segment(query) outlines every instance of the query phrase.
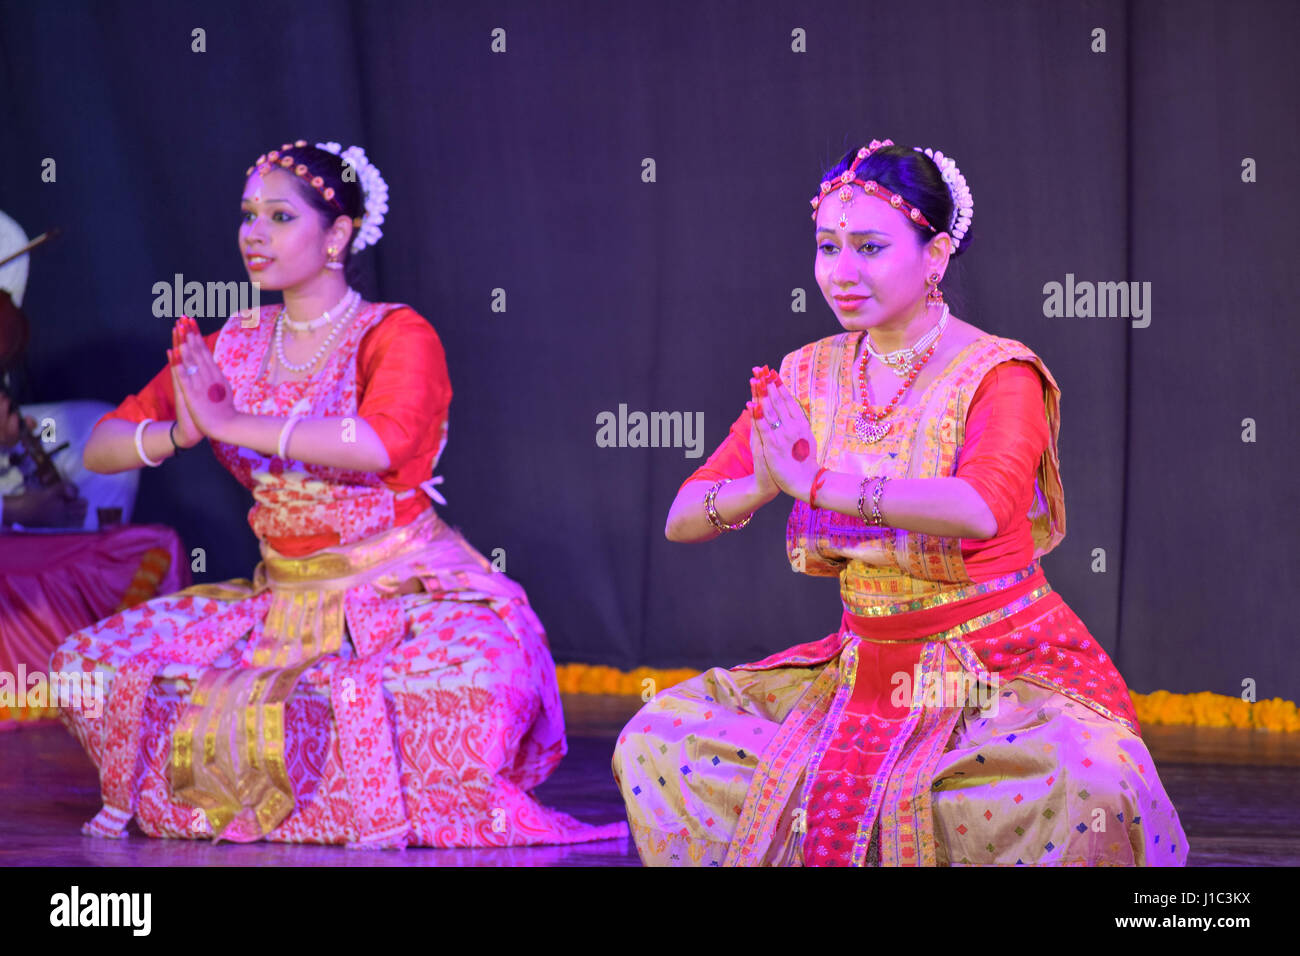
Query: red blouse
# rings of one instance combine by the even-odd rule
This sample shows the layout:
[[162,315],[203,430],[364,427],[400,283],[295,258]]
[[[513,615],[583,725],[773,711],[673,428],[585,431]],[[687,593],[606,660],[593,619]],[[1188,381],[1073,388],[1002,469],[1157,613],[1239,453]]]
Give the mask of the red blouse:
[[[1033,541],[1028,512],[1033,501],[1037,466],[1049,443],[1049,430],[1044,401],[1043,383],[1031,362],[1009,361],[994,366],[983,378],[969,406],[963,443],[954,476],[967,481],[987,504],[997,523],[997,535],[987,540],[963,539],[961,551],[970,579],[978,582],[1023,568],[1033,560]],[[701,479],[741,478],[754,473],[749,442],[751,423],[748,409],[735,421],[722,445],[682,484]]]
[[[360,343],[357,358],[358,414],[378,435],[389,455],[390,467],[380,475],[386,486],[399,493],[415,487],[430,476],[452,394],[441,340],[429,322],[412,309],[404,308],[390,312],[365,334]],[[139,394],[128,396],[117,409],[104,415],[99,421],[115,418],[137,423],[147,418],[163,421],[175,419],[175,400],[169,367],[165,367]],[[296,557],[340,544],[336,531],[317,534],[268,538],[268,542],[277,552]],[[409,523],[427,508],[429,500],[423,491],[394,503],[397,527]],[[210,352],[214,350],[219,331],[203,337]]]

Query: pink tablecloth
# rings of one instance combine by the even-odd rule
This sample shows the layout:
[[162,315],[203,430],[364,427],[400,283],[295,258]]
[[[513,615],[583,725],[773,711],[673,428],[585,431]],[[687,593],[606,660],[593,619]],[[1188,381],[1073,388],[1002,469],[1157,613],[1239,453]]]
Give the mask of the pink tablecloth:
[[151,549],[160,549],[167,555],[165,571],[161,569],[161,555],[153,555],[146,565],[162,571],[153,596],[173,593],[191,585],[190,567],[178,534],[166,525],[127,525],[97,532],[44,533],[16,532],[0,533],[0,670],[14,674],[21,663],[28,673],[48,670],[50,655],[68,635],[113,614],[124,599],[134,577]]

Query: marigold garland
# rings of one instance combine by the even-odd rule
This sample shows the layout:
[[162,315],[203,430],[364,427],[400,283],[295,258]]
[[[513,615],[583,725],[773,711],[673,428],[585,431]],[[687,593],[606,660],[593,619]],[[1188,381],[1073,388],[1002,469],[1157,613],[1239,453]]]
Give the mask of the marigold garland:
[[[1181,725],[1259,729],[1287,732],[1300,732],[1300,710],[1294,702],[1278,698],[1250,702],[1234,696],[1205,692],[1181,694],[1161,690],[1148,694],[1130,692],[1141,725]],[[696,676],[701,672],[691,669],[661,670],[643,667],[625,673],[609,666],[571,663],[556,666],[560,692],[574,694],[616,694],[646,696],[645,691],[655,693]]]
[[698,675],[699,671],[692,669],[661,670],[644,667],[627,672],[600,665],[567,664],[557,666],[558,685],[562,693],[633,695],[641,696],[648,700],[653,694]]
[[32,722],[58,718],[59,708],[55,707],[36,708],[0,706],[0,730],[5,724],[13,723]]
[[155,597],[159,585],[169,570],[171,559],[170,553],[164,548],[149,548],[144,554],[121,600],[115,609],[115,614]]
[[1144,725],[1186,725],[1208,727],[1231,727],[1289,732],[1300,732],[1300,710],[1294,702],[1276,698],[1249,702],[1238,697],[1207,692],[1180,694],[1160,690],[1146,695],[1130,692],[1138,714],[1139,722]]

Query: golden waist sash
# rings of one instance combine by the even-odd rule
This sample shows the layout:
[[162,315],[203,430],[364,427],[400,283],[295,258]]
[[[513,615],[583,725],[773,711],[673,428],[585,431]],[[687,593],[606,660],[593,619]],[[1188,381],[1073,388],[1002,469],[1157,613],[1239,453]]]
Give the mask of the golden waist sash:
[[1026,568],[982,583],[936,592],[931,595],[883,604],[845,601],[841,629],[873,643],[910,643],[940,640],[968,634],[1022,610],[1052,590],[1044,575],[1039,563],[1036,559]]
[[281,555],[263,541],[262,560],[254,574],[255,592],[269,586],[274,593],[261,633],[255,631],[251,650],[253,665],[284,667],[340,651],[344,632],[344,597],[350,589],[369,583],[377,583],[382,591],[394,589],[396,585],[382,580],[410,557],[441,538],[455,540],[454,533],[431,508],[413,522],[350,545],[329,548],[302,558]]

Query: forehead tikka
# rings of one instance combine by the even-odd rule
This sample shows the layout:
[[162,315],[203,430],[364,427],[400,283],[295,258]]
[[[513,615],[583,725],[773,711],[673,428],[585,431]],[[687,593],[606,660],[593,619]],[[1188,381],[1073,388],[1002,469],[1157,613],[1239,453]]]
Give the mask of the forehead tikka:
[[889,138],[883,141],[873,139],[870,144],[859,149],[849,169],[835,179],[821,182],[819,194],[810,201],[813,208],[812,218],[815,223],[821,201],[839,184],[838,196],[842,203],[839,222],[840,229],[847,228],[847,210],[852,204],[854,197],[852,186],[856,185],[861,187],[866,194],[887,202],[894,208],[904,212],[912,221],[934,232],[938,231],[926,218],[918,208],[909,203],[899,194],[884,188],[874,180],[864,181],[856,176],[856,170],[863,161],[880,148],[895,145]]
[[[263,175],[277,168],[281,168],[296,175],[308,183],[320,193],[322,197],[341,212],[342,204],[336,197],[334,188],[324,186],[324,180],[319,176],[311,177],[305,164],[295,162],[294,158],[289,151],[294,148],[306,147],[308,143],[304,140],[298,140],[292,144],[284,143],[280,150],[273,150],[259,157],[246,172],[246,177],[251,176],[255,170]],[[360,217],[354,217],[354,224],[360,226]]]
[[[839,224],[842,229],[847,227],[847,209],[854,197],[852,185],[860,185],[866,194],[887,202],[895,208],[903,211],[914,222],[929,229],[933,233],[938,233],[938,229],[927,221],[923,214],[899,195],[870,180],[864,182],[855,176],[856,170],[862,161],[882,147],[894,145],[891,140],[875,140],[858,151],[849,169],[834,180],[821,183],[820,194],[811,201],[814,210],[812,217],[815,223],[818,208],[822,200],[838,183],[842,206]],[[953,202],[953,212],[945,230],[951,239],[953,251],[957,250],[967,235],[973,216],[973,198],[966,180],[953,159],[932,148],[912,147],[915,151],[924,153],[937,167]]]

